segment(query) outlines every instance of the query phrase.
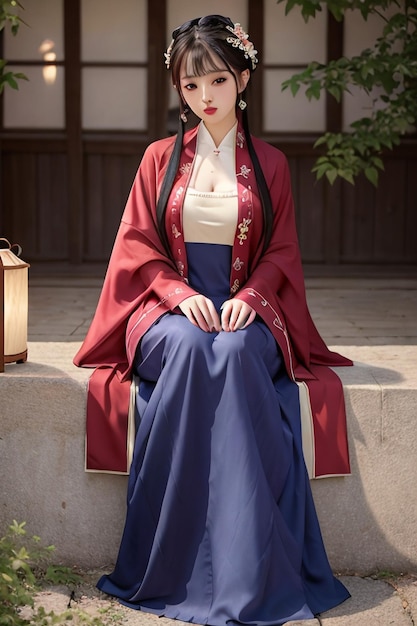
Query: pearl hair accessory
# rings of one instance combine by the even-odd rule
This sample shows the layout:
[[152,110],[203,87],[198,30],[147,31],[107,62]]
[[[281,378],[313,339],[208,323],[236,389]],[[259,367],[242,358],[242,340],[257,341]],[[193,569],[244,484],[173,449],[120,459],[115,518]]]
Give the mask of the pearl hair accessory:
[[168,48],[164,54],[165,58],[165,64],[168,70],[170,67],[170,63],[171,55],[173,47],[175,41],[173,38]]

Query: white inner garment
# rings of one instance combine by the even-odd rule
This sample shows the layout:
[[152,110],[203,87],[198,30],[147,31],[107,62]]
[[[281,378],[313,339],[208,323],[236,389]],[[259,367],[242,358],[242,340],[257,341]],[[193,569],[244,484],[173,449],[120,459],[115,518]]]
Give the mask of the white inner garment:
[[238,202],[235,163],[236,125],[229,132],[217,148],[212,138],[202,122],[198,130],[196,155],[183,207],[183,226],[184,238],[185,242],[213,243],[229,245],[233,245],[236,230],[238,210]]

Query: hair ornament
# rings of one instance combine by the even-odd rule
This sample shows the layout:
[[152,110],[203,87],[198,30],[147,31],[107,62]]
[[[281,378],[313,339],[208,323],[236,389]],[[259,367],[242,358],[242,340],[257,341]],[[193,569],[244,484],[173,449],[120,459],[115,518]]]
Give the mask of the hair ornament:
[[226,29],[233,33],[235,37],[227,37],[226,41],[234,47],[238,48],[243,51],[244,55],[246,59],[250,59],[252,64],[252,72],[256,68],[258,61],[257,56],[257,51],[254,47],[253,43],[249,41],[249,36],[241,27],[240,23],[236,23],[233,28],[227,24]]
[[169,46],[164,54],[165,58],[165,64],[168,70],[170,67],[170,65],[171,55],[174,43],[175,40],[173,38]]

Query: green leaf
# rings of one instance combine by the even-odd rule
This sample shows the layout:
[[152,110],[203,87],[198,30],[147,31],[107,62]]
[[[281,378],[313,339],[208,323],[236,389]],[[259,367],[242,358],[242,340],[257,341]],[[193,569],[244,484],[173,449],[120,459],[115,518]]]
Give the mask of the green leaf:
[[328,136],[324,135],[320,137],[319,137],[315,142],[313,146],[315,148],[319,146],[327,143],[327,137]]
[[26,560],[29,559],[29,554],[26,548],[24,546],[20,548],[20,549],[16,554],[16,556],[20,559]]
[[391,150],[393,149],[393,143],[391,139],[387,137],[382,137],[381,140],[381,144]]
[[310,100],[314,98],[318,100],[320,99],[321,91],[321,84],[319,80],[313,80],[311,83],[310,87],[307,88],[306,93],[307,98]]
[[300,86],[298,83],[292,82],[290,88],[291,86],[291,92],[293,96],[294,97],[298,92],[300,88]]
[[345,170],[338,170],[338,172],[337,172],[340,177],[344,179],[351,184],[354,185],[354,181],[353,174],[351,171]]
[[335,86],[329,86],[331,87],[327,87],[327,91],[335,98],[337,102],[340,102],[341,98],[341,90],[339,87]]
[[367,79],[369,75],[373,76],[375,73],[374,69],[370,63],[366,63],[361,67],[360,72],[360,73],[363,79]]
[[10,73],[9,73],[5,75],[5,79],[11,88],[18,90],[18,84],[16,80],[14,79],[14,75]]
[[2,572],[1,575],[4,580],[9,583],[11,583],[13,580],[13,578],[9,576],[9,575],[4,572]]
[[327,138],[327,143],[329,151],[330,151],[334,150],[336,146],[339,141],[339,138],[337,134],[328,133]]
[[372,159],[372,163],[378,168],[382,170],[384,170],[384,165],[382,160],[378,157],[374,156]]
[[336,179],[338,174],[336,169],[333,169],[326,171],[326,177],[332,186]]
[[377,187],[379,174],[377,169],[373,167],[369,167],[364,169],[364,173],[367,179],[376,187]]
[[297,93],[300,87],[300,85],[298,81],[298,76],[296,75],[289,78],[291,79],[286,80],[281,83],[281,91],[283,91],[289,88],[290,88],[292,94],[294,97]]
[[327,162],[317,167],[313,167],[312,172],[316,173],[317,180],[320,180],[326,172],[330,170],[333,166],[328,162]]
[[71,568],[64,566],[54,566],[52,565],[47,568],[44,579],[55,584],[78,584],[82,580],[80,576],[73,572]]
[[26,527],[26,522],[23,522],[19,523],[15,520],[13,520],[13,523],[9,526],[9,530],[13,533],[17,535],[21,535],[22,536],[26,534],[25,525]]
[[307,23],[310,17],[315,17],[317,12],[321,12],[322,8],[318,2],[307,0],[303,0],[301,8],[302,15],[306,23]]
[[337,21],[341,21],[343,17],[344,11],[343,3],[340,2],[340,0],[328,0],[327,2],[327,6],[329,10]]
[[[285,10],[285,15],[287,15],[293,8],[296,4],[296,0],[287,0]],[[280,0],[279,0],[277,1],[282,1]]]

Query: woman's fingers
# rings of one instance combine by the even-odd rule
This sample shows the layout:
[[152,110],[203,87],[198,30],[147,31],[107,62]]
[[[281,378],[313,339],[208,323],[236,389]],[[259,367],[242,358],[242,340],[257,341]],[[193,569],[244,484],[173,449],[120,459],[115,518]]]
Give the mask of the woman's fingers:
[[197,326],[206,332],[221,331],[220,320],[214,305],[211,300],[202,295],[196,295],[188,298],[181,303],[180,303],[179,307],[183,314],[188,318],[190,322]]
[[222,307],[221,321],[223,330],[232,332],[246,327],[253,322],[256,316],[256,312],[246,303],[236,298],[234,298],[225,302]]
[[241,326],[242,329],[247,327],[248,326],[255,320],[256,316],[256,311],[252,309],[252,310],[249,315],[249,316],[243,326]]
[[189,320],[193,324],[206,332],[218,332],[222,330],[230,332],[245,328],[255,320],[256,314],[255,310],[246,303],[236,298],[228,300],[222,305],[221,321],[212,301],[204,296],[200,294],[188,298],[179,305],[180,310]]

